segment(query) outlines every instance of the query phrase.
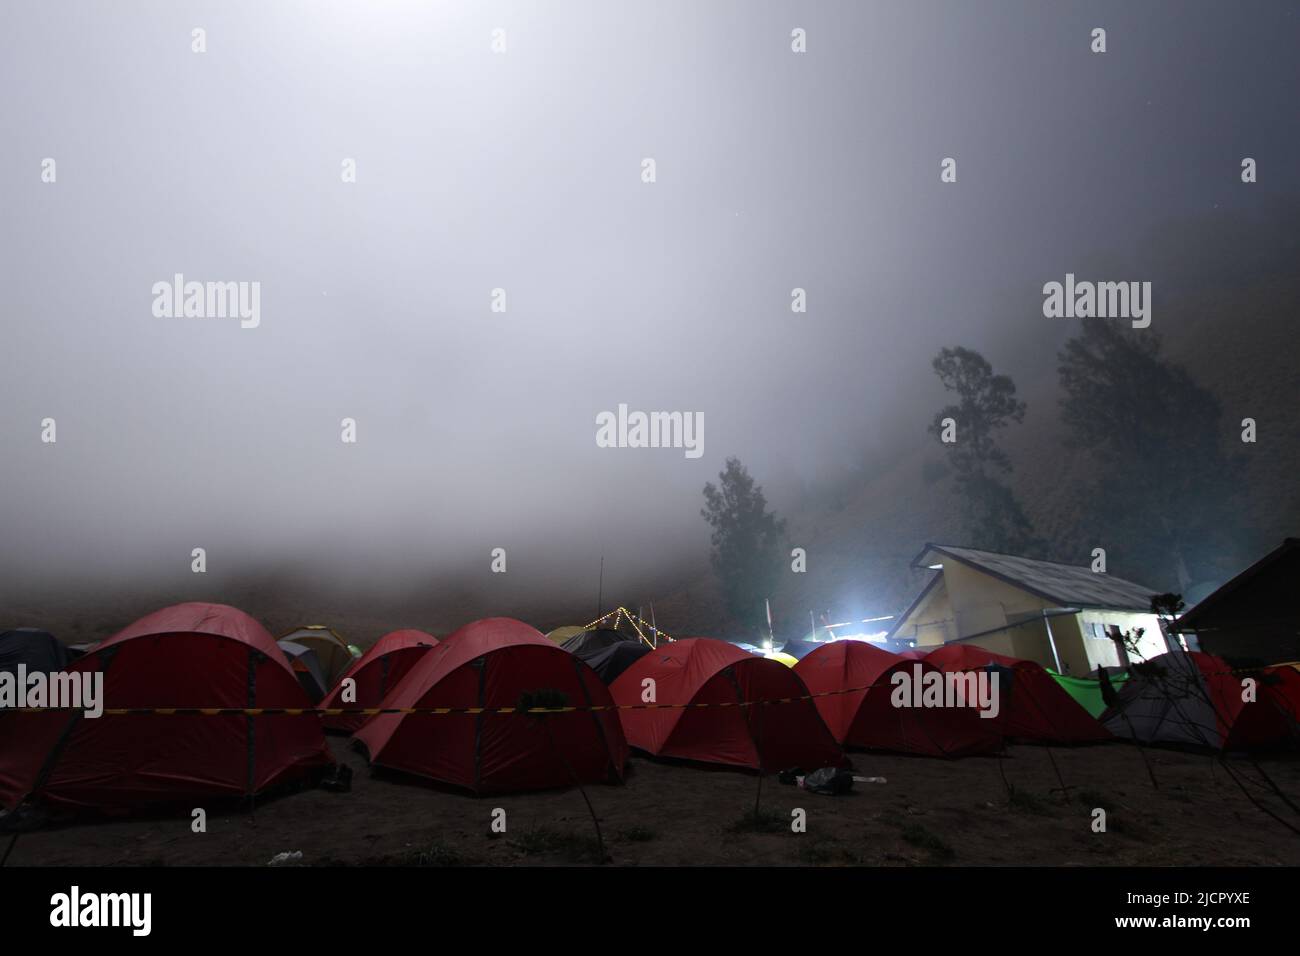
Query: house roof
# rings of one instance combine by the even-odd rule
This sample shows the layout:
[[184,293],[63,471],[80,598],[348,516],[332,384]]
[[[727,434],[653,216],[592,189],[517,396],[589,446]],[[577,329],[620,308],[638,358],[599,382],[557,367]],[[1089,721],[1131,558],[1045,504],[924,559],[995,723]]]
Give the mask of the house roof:
[[926,566],[935,562],[933,555],[951,558],[1058,605],[1084,608],[1135,611],[1151,611],[1151,598],[1158,591],[1106,573],[1096,573],[1086,566],[1076,566],[968,548],[928,543],[912,562],[914,566]]
[[[1290,613],[1282,616],[1295,618],[1295,603],[1291,599],[1294,566],[1288,570],[1287,561],[1294,558],[1300,546],[1300,538],[1286,538],[1281,545],[1241,572],[1207,597],[1178,619],[1175,630],[1195,630],[1235,623],[1243,619],[1262,621],[1275,616],[1278,608],[1289,608]],[[1271,576],[1276,578],[1272,581],[1266,580]],[[1271,607],[1261,606],[1271,602]],[[1251,587],[1261,584],[1265,587]]]

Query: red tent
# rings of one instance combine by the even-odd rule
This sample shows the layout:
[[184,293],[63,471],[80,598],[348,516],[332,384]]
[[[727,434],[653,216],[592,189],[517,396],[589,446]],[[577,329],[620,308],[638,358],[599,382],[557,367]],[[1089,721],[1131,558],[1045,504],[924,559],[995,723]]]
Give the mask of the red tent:
[[1000,715],[991,721],[1005,737],[1031,742],[1052,743],[1084,743],[1111,739],[1112,735],[1080,705],[1036,662],[1018,659],[995,653],[968,643],[948,643],[932,651],[925,659],[947,672],[981,671],[991,664],[1010,671],[1010,687],[1005,674],[999,677]]
[[465,625],[422,656],[381,703],[386,708],[514,708],[527,692],[559,691],[576,711],[542,716],[518,713],[416,714],[380,714],[369,719],[354,735],[367,751],[374,765],[416,774],[481,793],[520,791],[570,785],[574,775],[583,783],[622,780],[628,749],[607,689],[588,666],[524,623],[507,618],[490,618]]
[[[1226,749],[1264,749],[1287,745],[1293,746],[1300,745],[1300,673],[1290,665],[1274,665],[1257,672],[1236,673],[1231,696],[1238,708],[1224,745]],[[1244,677],[1254,677],[1256,681],[1256,700],[1248,704],[1241,701]]]
[[[934,663],[911,660],[858,641],[846,640],[820,645],[794,668],[812,693],[822,695],[815,698],[818,711],[836,739],[843,745],[946,757],[995,752],[1002,746],[994,718],[983,718],[971,707],[896,707],[891,700],[896,688],[895,675],[901,674],[919,682],[925,673],[943,674]],[[871,688],[841,694],[846,688]]]
[[[427,651],[438,643],[437,637],[416,629],[400,629],[384,635],[359,659],[354,662],[341,677],[339,683],[320,704],[321,709],[338,708],[369,708],[378,707],[386,695]],[[327,731],[353,733],[362,726],[367,717],[359,714],[325,715],[324,726]],[[343,701],[343,680],[355,680],[355,694],[353,702]]]
[[[333,763],[316,715],[105,714],[93,719],[76,710],[0,714],[0,806],[13,807],[30,795],[34,800],[62,807],[133,808],[151,804],[253,794]],[[104,708],[311,708],[309,700],[273,638],[250,616],[229,606],[194,602],[167,607],[137,621],[67,667],[69,674],[102,672]]]
[[[707,638],[693,638],[665,644],[638,659],[609,688],[620,709],[619,713],[628,742],[650,754],[775,771],[799,766],[807,770],[846,764],[844,756],[810,699],[806,688],[795,671],[780,662],[755,656],[732,644]],[[654,680],[654,701],[644,699],[646,680]],[[760,701],[772,702],[753,706],[735,706]]]

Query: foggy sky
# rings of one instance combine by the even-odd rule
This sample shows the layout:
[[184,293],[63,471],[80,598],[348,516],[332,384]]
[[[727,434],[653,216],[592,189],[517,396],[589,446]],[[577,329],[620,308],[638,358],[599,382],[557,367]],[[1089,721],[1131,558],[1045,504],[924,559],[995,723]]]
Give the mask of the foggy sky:
[[[22,580],[186,576],[192,547],[205,547],[217,576],[290,560],[383,580],[469,566],[487,575],[489,550],[504,546],[520,583],[588,587],[600,553],[629,572],[696,560],[707,543],[699,490],[734,453],[774,492],[837,470],[870,450],[915,445],[942,396],[927,363],[941,345],[968,344],[1023,381],[1054,373],[1056,347],[1071,330],[1042,318],[1041,284],[1100,261],[1116,264],[1108,279],[1148,279],[1177,256],[1143,242],[1155,231],[1226,208],[1248,217],[1297,192],[1300,12],[1290,3],[539,3],[22,3],[0,9],[0,446],[3,450],[0,571]],[[180,272],[188,279],[261,282],[261,324],[153,317],[151,286]],[[595,447],[595,416],[625,403],[633,409],[702,412],[705,454]],[[1160,306],[1180,291],[1161,271],[1152,327],[1169,332]],[[1259,160],[1260,183],[1239,183],[1241,157]],[[939,183],[940,159],[957,158],[958,183]],[[358,420],[358,444],[339,442],[341,418]],[[1108,29],[1108,53],[1089,52],[1092,27]],[[790,290],[807,289],[809,313],[791,314]],[[42,418],[57,419],[58,444],[40,443]],[[791,28],[807,29],[808,53],[790,52]],[[509,312],[488,310],[494,287],[507,289]],[[40,182],[42,158],[57,160],[57,184]],[[207,29],[207,53],[190,52],[193,27]],[[640,182],[642,158],[656,159],[658,182]],[[489,49],[495,27],[507,30],[508,54]],[[340,182],[342,159],[356,159],[357,183]]]

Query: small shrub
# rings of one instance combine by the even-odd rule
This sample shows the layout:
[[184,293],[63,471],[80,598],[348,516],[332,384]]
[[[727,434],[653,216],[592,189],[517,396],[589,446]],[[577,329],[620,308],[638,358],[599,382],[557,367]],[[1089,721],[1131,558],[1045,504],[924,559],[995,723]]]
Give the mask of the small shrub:
[[426,850],[420,851],[416,854],[414,863],[418,866],[433,867],[448,867],[463,866],[467,864],[467,860],[459,851],[436,842]]

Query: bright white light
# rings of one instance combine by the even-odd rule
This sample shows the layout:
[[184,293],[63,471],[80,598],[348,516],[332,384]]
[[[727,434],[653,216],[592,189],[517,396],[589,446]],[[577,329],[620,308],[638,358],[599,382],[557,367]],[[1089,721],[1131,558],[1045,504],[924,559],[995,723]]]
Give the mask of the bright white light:
[[863,632],[848,634],[836,635],[834,640],[850,640],[875,643],[884,643],[889,631],[880,631],[868,634]]

